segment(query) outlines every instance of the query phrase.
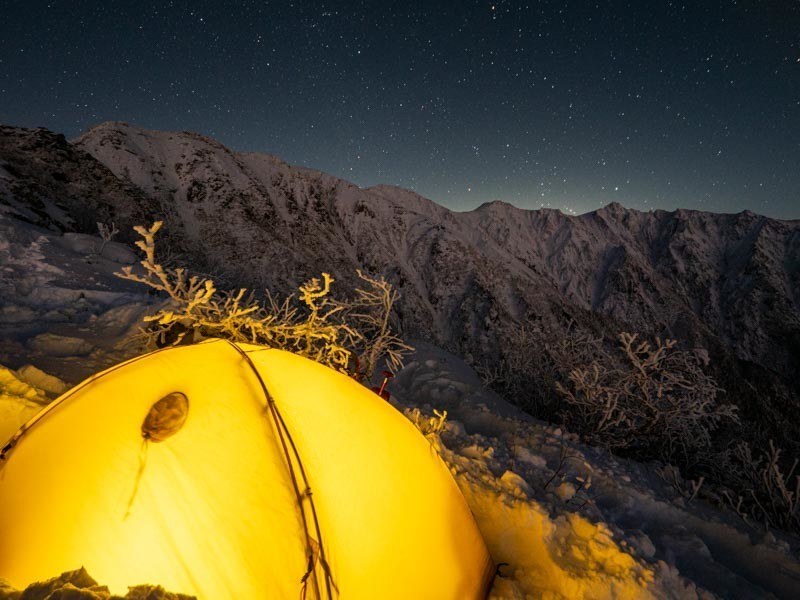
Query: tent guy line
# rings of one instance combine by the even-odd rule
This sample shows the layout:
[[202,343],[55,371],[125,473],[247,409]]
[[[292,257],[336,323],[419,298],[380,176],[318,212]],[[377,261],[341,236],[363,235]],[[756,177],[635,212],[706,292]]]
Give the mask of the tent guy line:
[[[234,341],[225,339],[225,341],[239,353],[257,380],[266,400],[266,405],[272,418],[273,424],[280,440],[296,495],[305,533],[308,555],[308,569],[301,579],[302,587],[302,599],[306,598],[306,587],[309,577],[313,575],[314,588],[319,592],[319,584],[316,573],[315,566],[318,559],[325,574],[325,585],[328,598],[333,598],[331,586],[336,587],[327,561],[325,557],[324,544],[310,485],[306,476],[305,470],[293,439],[277,407],[275,402],[257,368],[247,353]],[[292,458],[286,444],[287,438],[301,475],[305,490],[301,492],[293,465]],[[313,539],[309,531],[306,513],[305,501],[307,501],[311,511],[317,538]]]

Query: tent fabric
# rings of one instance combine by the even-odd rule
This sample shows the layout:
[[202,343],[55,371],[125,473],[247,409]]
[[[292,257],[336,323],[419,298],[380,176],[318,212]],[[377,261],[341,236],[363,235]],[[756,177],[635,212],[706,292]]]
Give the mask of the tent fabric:
[[81,566],[117,594],[135,584],[156,583],[168,589],[210,599],[239,598],[458,598],[484,598],[495,571],[476,524],[447,467],[427,441],[406,418],[372,392],[342,374],[289,352],[217,340],[161,350],[109,369],[74,388],[35,417],[9,442],[0,462],[0,576],[18,588]]

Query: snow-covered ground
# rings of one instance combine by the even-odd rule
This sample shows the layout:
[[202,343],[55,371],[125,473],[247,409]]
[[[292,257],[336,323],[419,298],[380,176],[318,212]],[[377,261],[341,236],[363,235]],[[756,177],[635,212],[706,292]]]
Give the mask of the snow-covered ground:
[[[584,446],[572,435],[556,427],[532,419],[484,388],[478,376],[460,359],[419,341],[404,368],[390,384],[391,400],[427,433],[432,445],[448,464],[471,507],[499,571],[492,590],[492,598],[800,598],[800,540],[778,533],[766,533],[743,522],[734,513],[718,511],[698,501],[690,501],[659,474],[658,466],[621,460],[600,449]],[[154,301],[143,289],[112,274],[136,259],[132,250],[112,242],[101,249],[101,238],[76,234],[61,236],[0,216],[0,365],[0,438],[5,438],[46,403],[83,378],[138,351],[128,341]]]
[[30,362],[50,374],[74,384],[100,369],[120,361],[133,351],[126,341],[136,330],[153,300],[140,285],[120,279],[113,274],[138,259],[132,249],[112,241],[104,245],[99,237],[73,233],[61,235],[11,219],[0,212],[0,364],[16,369]]
[[800,598],[800,565],[796,538],[754,530],[732,513],[717,511],[698,501],[690,502],[658,474],[658,465],[645,465],[613,457],[608,452],[580,444],[575,436],[529,417],[484,388],[478,376],[461,360],[427,344],[417,343],[417,350],[393,383],[395,398],[410,417],[421,421],[425,430],[446,410],[440,453],[453,472],[474,513],[495,562],[504,563],[493,589],[493,598]]

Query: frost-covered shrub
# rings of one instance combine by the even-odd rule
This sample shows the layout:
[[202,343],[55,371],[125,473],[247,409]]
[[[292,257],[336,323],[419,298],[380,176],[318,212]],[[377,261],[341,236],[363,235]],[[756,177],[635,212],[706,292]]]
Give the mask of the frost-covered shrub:
[[503,342],[499,359],[495,363],[478,368],[484,383],[533,416],[554,422],[560,419],[561,398],[556,389],[556,383],[566,378],[567,373],[590,362],[602,348],[602,340],[570,324],[560,335],[554,335],[543,327],[541,323],[526,322],[506,329],[501,335]]
[[643,458],[658,458],[690,465],[699,451],[711,445],[711,434],[723,421],[737,421],[736,407],[717,402],[722,389],[704,369],[707,357],[699,352],[681,350],[673,340],[648,342],[633,334],[621,333],[615,344],[580,328],[569,326],[556,336],[541,324],[528,323],[506,333],[502,357],[499,363],[483,370],[484,381],[534,416],[562,423],[588,441]]
[[615,449],[631,449],[641,456],[652,456],[667,460],[679,457],[683,463],[699,451],[711,446],[711,433],[724,421],[737,421],[736,406],[718,403],[719,388],[713,378],[704,372],[702,358],[696,353],[678,349],[676,341],[656,339],[654,343],[638,339],[637,334],[620,333],[616,356],[598,346],[592,363],[570,370],[565,383],[556,382],[556,388],[567,405],[565,412],[566,423],[590,441]]
[[98,222],[96,223],[102,242],[98,249],[94,252],[99,256],[102,256],[104,250],[108,243],[112,241],[115,235],[119,233],[119,231],[113,221],[110,226],[102,222]]
[[720,403],[721,388],[707,372],[709,359],[705,350],[682,351],[674,340],[646,342],[634,334],[621,333],[615,344],[572,326],[555,336],[540,324],[528,323],[505,333],[503,353],[497,364],[482,369],[483,381],[536,417],[563,423],[587,441],[638,459],[660,459],[664,463],[658,472],[687,501],[701,499],[733,509],[749,523],[800,532],[800,459],[785,458],[780,450],[749,422],[739,422],[737,407]]
[[117,276],[144,284],[167,295],[169,302],[152,315],[144,317],[149,326],[142,332],[149,347],[191,343],[211,336],[289,350],[346,373],[368,378],[380,360],[385,360],[391,369],[396,370],[402,365],[402,355],[411,348],[392,332],[390,322],[391,310],[399,295],[384,278],[372,278],[358,271],[363,286],[355,290],[353,298],[347,301],[337,300],[330,295],[333,278],[324,272],[321,279],[314,278],[300,286],[299,303],[291,296],[279,301],[266,290],[266,302],[259,302],[244,287],[236,292],[219,292],[211,278],[190,276],[184,268],[166,268],[157,262],[155,256],[155,235],[163,224],[156,221],[150,229],[138,226],[133,229],[143,238],[135,243],[146,254],[141,263],[143,274],[135,273],[132,267],[124,267]]
[[775,527],[800,532],[800,474],[796,473],[799,461],[796,457],[790,464],[782,458],[782,452],[770,439],[766,448],[755,452],[747,442],[741,441],[734,444],[718,457],[717,467],[726,486],[720,492],[725,501],[745,519],[749,517],[769,527]]

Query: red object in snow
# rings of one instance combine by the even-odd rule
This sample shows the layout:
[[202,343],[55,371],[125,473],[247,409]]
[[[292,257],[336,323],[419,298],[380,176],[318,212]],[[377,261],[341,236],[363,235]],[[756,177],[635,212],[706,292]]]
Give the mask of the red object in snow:
[[374,392],[384,399],[388,401],[390,397],[390,392],[386,389],[389,379],[393,378],[394,374],[390,371],[386,370],[381,373],[384,375],[384,379],[380,387],[375,387],[371,388]]

